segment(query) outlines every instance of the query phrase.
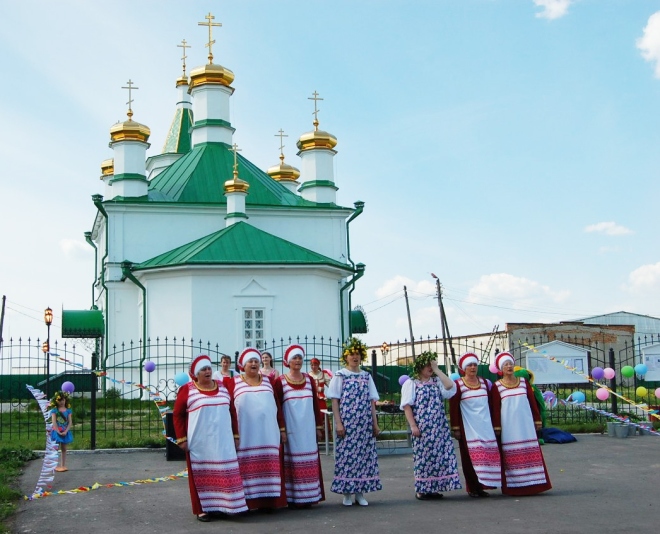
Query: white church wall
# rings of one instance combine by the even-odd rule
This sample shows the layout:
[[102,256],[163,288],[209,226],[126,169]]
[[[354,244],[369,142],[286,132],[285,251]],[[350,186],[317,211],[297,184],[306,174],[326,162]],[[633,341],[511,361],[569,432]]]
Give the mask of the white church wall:
[[[219,345],[221,351],[230,354],[244,347],[244,310],[263,310],[262,339],[270,344],[273,338],[296,336],[339,337],[341,331],[337,277],[318,269],[279,268],[267,269],[251,269],[249,274],[243,269],[216,269],[202,273],[196,269],[186,269],[178,272],[140,273],[140,281],[147,287],[148,321],[148,334],[150,338],[169,336],[183,336]],[[313,300],[307,297],[314,294]]]

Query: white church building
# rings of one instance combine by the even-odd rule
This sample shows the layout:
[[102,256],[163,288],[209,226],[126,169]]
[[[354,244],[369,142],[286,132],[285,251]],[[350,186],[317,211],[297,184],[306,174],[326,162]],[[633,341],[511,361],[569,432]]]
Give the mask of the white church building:
[[[365,326],[359,311],[351,311],[351,290],[364,272],[364,265],[351,260],[349,225],[363,211],[364,203],[357,200],[352,207],[338,206],[334,162],[337,138],[319,128],[318,113],[314,113],[313,130],[301,135],[297,142],[300,170],[281,161],[264,172],[234,145],[230,108],[235,74],[214,62],[210,45],[208,62],[185,75],[185,47],[183,76],[176,80],[177,102],[173,120],[162,154],[146,157],[151,129],[133,119],[131,88],[129,92],[128,120],[111,126],[109,145],[114,155],[101,164],[104,194],[92,196],[97,211],[91,232],[86,232],[87,241],[96,249],[95,300],[105,319],[105,352],[122,343],[174,336],[218,343],[221,351],[230,354],[247,346],[262,348],[269,340],[299,336],[333,338],[340,342]],[[209,25],[209,45],[213,43]]]

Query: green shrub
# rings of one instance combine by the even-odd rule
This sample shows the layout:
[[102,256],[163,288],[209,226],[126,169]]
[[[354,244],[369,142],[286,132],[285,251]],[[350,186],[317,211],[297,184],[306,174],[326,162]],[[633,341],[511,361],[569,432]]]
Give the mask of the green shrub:
[[108,399],[120,399],[122,396],[122,392],[117,388],[113,387],[113,388],[108,389],[105,394],[105,398]]

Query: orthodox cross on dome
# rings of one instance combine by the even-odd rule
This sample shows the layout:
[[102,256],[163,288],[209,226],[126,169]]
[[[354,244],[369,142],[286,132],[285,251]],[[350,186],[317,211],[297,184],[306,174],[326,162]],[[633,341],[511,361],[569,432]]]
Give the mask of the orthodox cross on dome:
[[191,48],[191,46],[187,44],[186,40],[184,39],[180,42],[182,43],[176,46],[179,47],[183,49],[183,54],[181,58],[183,66],[183,77],[187,76],[186,75],[186,61],[187,57],[186,52],[186,48]]
[[319,93],[315,90],[312,97],[308,97],[309,100],[314,100],[314,111],[313,113],[315,118],[313,122],[314,128],[315,126],[315,132],[316,130],[317,132],[319,123],[318,119],[318,115],[317,102],[324,99],[319,97]]
[[283,164],[285,157],[283,153],[283,149],[285,145],[283,143],[283,139],[284,137],[288,137],[288,135],[284,134],[284,132],[281,128],[278,133],[274,135],[277,137],[280,137],[280,154],[279,158]]
[[238,175],[238,171],[237,152],[241,151],[236,143],[234,143],[231,148],[232,151],[234,155],[233,173],[234,179],[235,180],[237,179]]
[[207,26],[209,35],[208,42],[205,46],[209,48],[209,54],[208,58],[209,60],[209,64],[212,64],[213,57],[212,50],[212,46],[216,41],[212,39],[212,27],[220,27],[223,25],[220,23],[215,23],[211,21],[216,18],[209,12],[205,17],[207,20],[207,22],[198,22],[198,25],[203,26]]
[[122,89],[127,89],[129,94],[129,99],[127,103],[128,107],[128,110],[127,115],[129,118],[130,121],[133,115],[131,103],[135,100],[132,99],[132,90],[138,90],[139,88],[134,86],[133,87],[134,83],[130,78],[127,83],[127,87],[122,87]]

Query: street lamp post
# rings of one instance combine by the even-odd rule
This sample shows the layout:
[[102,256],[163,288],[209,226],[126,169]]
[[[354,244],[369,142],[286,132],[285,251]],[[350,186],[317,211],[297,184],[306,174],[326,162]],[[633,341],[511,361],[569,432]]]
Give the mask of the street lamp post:
[[50,329],[53,319],[53,313],[51,308],[47,307],[44,313],[44,320],[47,327],[47,340],[43,348],[46,360],[46,391],[45,391],[47,398],[50,398],[50,388],[49,390],[50,382]]

